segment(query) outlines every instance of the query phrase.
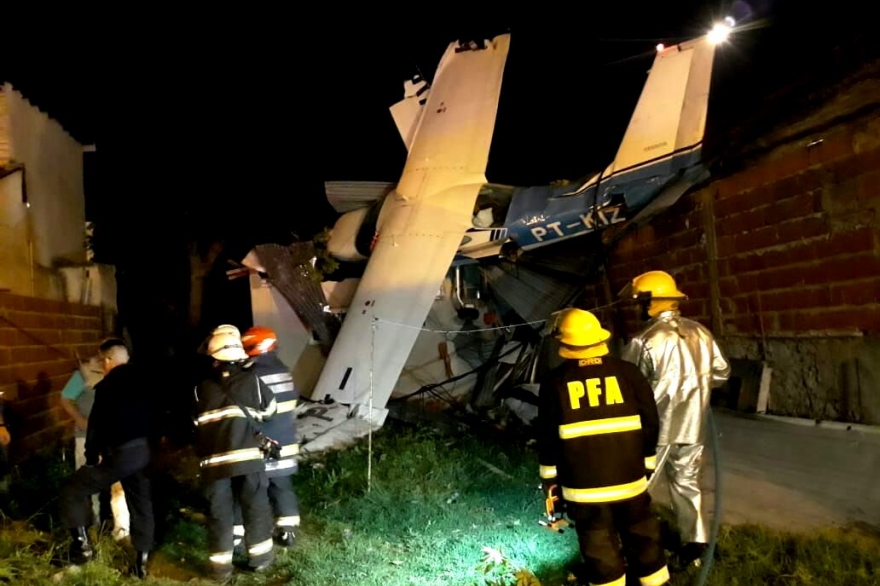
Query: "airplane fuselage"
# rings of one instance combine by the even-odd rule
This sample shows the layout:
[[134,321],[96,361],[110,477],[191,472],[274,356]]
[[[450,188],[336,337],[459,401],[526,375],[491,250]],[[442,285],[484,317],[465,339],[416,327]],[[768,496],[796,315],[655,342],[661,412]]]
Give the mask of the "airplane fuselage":
[[[554,186],[515,187],[493,184],[484,184],[475,209],[473,225],[466,230],[456,256],[476,260],[502,255],[502,246],[512,245],[524,252],[595,232],[629,220],[665,190],[683,182],[690,182],[704,170],[700,158],[701,148],[697,146],[642,164],[635,168],[618,171],[607,177],[595,176],[580,187]],[[383,217],[390,198],[384,197],[371,206],[344,214],[336,224],[332,253],[343,261],[362,262],[369,258],[372,246],[381,232]],[[490,225],[476,225],[481,221]]]
[[341,261],[366,265],[311,397],[352,407],[345,415],[381,424],[388,410],[384,409],[451,267],[504,253],[502,245],[528,251],[632,221],[637,225],[692,186],[703,176],[700,160],[714,53],[718,35],[708,35],[669,47],[659,46],[633,114],[611,164],[581,185],[515,188],[487,183],[486,171],[510,38],[508,33],[484,43],[449,43],[430,86],[420,76],[404,84],[404,97],[389,109],[409,154],[397,185],[370,181],[369,196],[351,183],[326,196],[341,215],[327,242],[327,252]]

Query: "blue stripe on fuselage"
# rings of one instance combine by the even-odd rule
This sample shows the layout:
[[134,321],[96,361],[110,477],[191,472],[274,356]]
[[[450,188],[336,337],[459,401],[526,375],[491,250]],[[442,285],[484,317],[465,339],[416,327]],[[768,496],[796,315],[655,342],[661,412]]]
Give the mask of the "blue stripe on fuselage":
[[700,147],[692,151],[680,153],[653,163],[627,170],[602,179],[598,187],[594,185],[570,195],[562,195],[557,188],[547,188],[541,193],[538,188],[529,188],[515,195],[506,224],[509,229],[509,237],[525,250],[549,243],[582,235],[625,221],[656,197],[671,183],[682,176],[682,169],[687,174],[700,160]]
[[510,236],[525,250],[553,241],[557,241],[589,233],[626,220],[628,216],[628,210],[621,204],[591,208],[585,211],[585,206],[577,209],[550,216],[544,221],[528,226],[522,224],[511,226]]

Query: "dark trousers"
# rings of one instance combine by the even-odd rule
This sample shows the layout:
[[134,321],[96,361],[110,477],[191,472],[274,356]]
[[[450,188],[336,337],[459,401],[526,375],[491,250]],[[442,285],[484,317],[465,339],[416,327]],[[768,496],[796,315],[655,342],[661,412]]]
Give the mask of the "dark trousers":
[[276,526],[289,530],[298,525],[300,521],[299,501],[293,487],[291,476],[270,477],[269,498],[273,513]]
[[271,509],[268,500],[268,481],[265,471],[207,482],[205,489],[205,495],[210,504],[210,513],[208,521],[208,543],[211,565],[218,568],[232,565],[233,541],[233,530],[235,511],[240,508],[246,535],[246,541],[250,566],[257,566],[273,560],[273,553]]
[[650,511],[651,499],[648,493],[616,503],[589,505],[566,502],[568,515],[575,523],[580,548],[585,564],[586,579],[592,584],[603,584],[612,583],[624,577],[629,569],[630,576],[640,579],[643,583],[662,584],[666,581],[661,578],[667,574],[665,553],[662,547],[659,519]]
[[88,526],[92,510],[89,501],[92,495],[109,489],[116,482],[121,482],[131,518],[130,535],[132,544],[136,550],[146,552],[152,549],[155,528],[152,504],[151,486],[146,470],[150,460],[150,450],[145,437],[115,448],[102,455],[102,462],[96,466],[83,466],[75,471],[62,491],[60,497],[61,521],[69,529]]
[[[300,523],[299,500],[293,488],[291,475],[269,477],[268,496],[275,526],[290,531]],[[234,512],[234,524],[237,530],[243,526],[240,506],[236,505]],[[240,537],[244,532],[236,531],[236,537]]]
[[3,478],[9,474],[11,470],[11,467],[9,463],[9,450],[8,446],[0,446],[0,482],[2,482]]

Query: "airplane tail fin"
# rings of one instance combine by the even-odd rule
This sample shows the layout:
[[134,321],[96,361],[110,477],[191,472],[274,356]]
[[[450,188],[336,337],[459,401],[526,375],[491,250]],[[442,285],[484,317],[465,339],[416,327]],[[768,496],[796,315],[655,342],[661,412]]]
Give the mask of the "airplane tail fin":
[[430,85],[418,75],[412,79],[404,82],[404,98],[400,101],[391,106],[390,110],[396,125],[408,151],[412,144],[418,123],[422,115],[423,107],[427,101]]
[[644,87],[614,161],[604,174],[606,178],[613,174],[632,171],[645,164],[658,162],[665,158],[692,153],[699,153],[704,134],[715,46],[706,36],[658,50]]

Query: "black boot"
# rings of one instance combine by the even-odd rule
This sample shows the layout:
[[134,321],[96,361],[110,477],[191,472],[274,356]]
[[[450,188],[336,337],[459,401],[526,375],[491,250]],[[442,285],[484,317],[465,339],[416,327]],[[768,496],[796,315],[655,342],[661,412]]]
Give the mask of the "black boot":
[[210,569],[210,575],[211,579],[217,582],[224,582],[232,576],[233,572],[233,566],[230,565],[226,566],[216,566],[212,565]]
[[69,551],[70,562],[75,565],[80,565],[88,562],[94,558],[94,551],[92,547],[85,527],[79,527],[71,530],[72,542]]
[[295,534],[291,528],[284,527],[280,527],[276,529],[274,537],[277,544],[284,547],[289,548],[295,546]]
[[681,572],[685,572],[688,567],[693,566],[699,567],[702,563],[702,559],[708,548],[708,544],[704,543],[688,542],[683,545],[679,552],[676,569]]
[[141,579],[145,579],[148,574],[147,567],[149,556],[149,552],[136,551],[135,563],[132,574]]

